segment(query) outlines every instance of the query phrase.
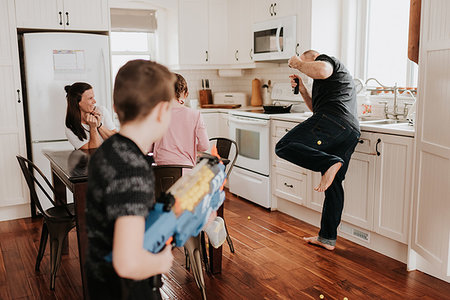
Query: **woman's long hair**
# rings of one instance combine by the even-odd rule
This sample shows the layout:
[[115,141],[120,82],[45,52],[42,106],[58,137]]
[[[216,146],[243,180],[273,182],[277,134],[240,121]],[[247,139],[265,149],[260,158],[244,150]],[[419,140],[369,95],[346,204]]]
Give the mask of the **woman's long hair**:
[[84,128],[81,123],[81,114],[79,104],[82,98],[82,94],[87,90],[93,89],[90,84],[82,82],[77,82],[73,84],[65,86],[66,95],[67,103],[67,109],[65,123],[67,128],[68,128],[82,141],[87,138]]

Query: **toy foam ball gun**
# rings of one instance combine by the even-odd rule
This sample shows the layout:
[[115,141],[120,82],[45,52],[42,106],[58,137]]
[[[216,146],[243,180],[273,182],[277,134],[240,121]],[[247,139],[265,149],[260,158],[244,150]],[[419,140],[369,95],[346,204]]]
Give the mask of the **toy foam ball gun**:
[[[226,181],[225,167],[219,157],[206,155],[201,158],[199,163],[194,167],[190,173],[183,176],[172,185],[167,192],[162,195],[149,213],[145,223],[144,248],[153,253],[157,253],[161,251],[165,245],[169,245],[182,247],[190,237],[198,235],[207,222],[211,213],[219,208],[223,203],[225,199],[225,195],[223,188]],[[112,253],[104,258],[108,261],[112,261]]]

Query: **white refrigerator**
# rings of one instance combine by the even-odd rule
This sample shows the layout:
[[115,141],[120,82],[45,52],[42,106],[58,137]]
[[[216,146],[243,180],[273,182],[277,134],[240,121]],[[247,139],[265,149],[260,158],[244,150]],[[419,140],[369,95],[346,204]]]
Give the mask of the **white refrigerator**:
[[[97,105],[103,105],[112,113],[109,43],[109,37],[104,35],[77,33],[25,33],[23,37],[24,64],[29,131],[29,139],[26,144],[31,153],[33,162],[38,166],[51,182],[50,162],[42,154],[42,150],[74,150],[73,146],[68,142],[65,133],[65,119],[67,104],[64,86],[80,81],[89,83],[93,88]],[[39,193],[39,199],[46,201],[45,196]],[[45,209],[51,206],[50,201],[43,205]]]

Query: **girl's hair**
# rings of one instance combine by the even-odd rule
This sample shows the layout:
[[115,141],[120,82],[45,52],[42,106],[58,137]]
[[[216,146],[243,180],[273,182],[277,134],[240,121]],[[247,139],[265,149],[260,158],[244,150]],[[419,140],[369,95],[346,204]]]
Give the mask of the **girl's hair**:
[[65,86],[66,95],[67,103],[67,109],[65,123],[67,128],[68,128],[82,141],[87,138],[85,131],[81,123],[81,114],[79,104],[82,98],[82,94],[87,90],[93,89],[90,84],[82,82],[77,82],[73,84]]
[[175,97],[177,100],[184,94],[188,92],[187,82],[186,81],[182,75],[175,73],[174,73],[176,77],[175,88]]
[[115,109],[121,124],[140,119],[146,117],[158,103],[163,101],[170,102],[174,97],[174,88],[175,76],[164,66],[152,61],[146,60],[133,60],[128,62],[120,68],[116,76],[113,96]]

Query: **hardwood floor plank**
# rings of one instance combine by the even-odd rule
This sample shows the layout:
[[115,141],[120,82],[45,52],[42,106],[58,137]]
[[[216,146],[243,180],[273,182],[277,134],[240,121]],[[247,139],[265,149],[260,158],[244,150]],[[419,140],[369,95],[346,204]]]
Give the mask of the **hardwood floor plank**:
[[[305,243],[301,237],[317,234],[318,228],[279,212],[272,212],[227,193],[227,200],[225,204],[225,219],[236,250],[234,254],[230,252],[228,246],[224,245],[222,274],[214,275],[204,274],[208,299],[220,300],[255,299],[319,299],[320,294],[326,299],[392,299],[450,299],[450,284],[418,271],[406,272],[406,265],[339,237],[335,251],[331,252]],[[50,271],[49,250],[48,246],[41,264],[41,272],[34,272],[34,265],[39,243],[42,219],[28,219],[0,222],[0,299],[60,299],[69,300],[82,298],[76,234],[75,229],[69,233],[69,253],[63,257],[56,281],[56,291],[49,291]],[[176,248],[173,252],[175,258],[173,266],[169,273],[163,276],[164,285],[162,289],[163,299],[197,300],[202,297],[192,275],[185,268],[184,248]]]

